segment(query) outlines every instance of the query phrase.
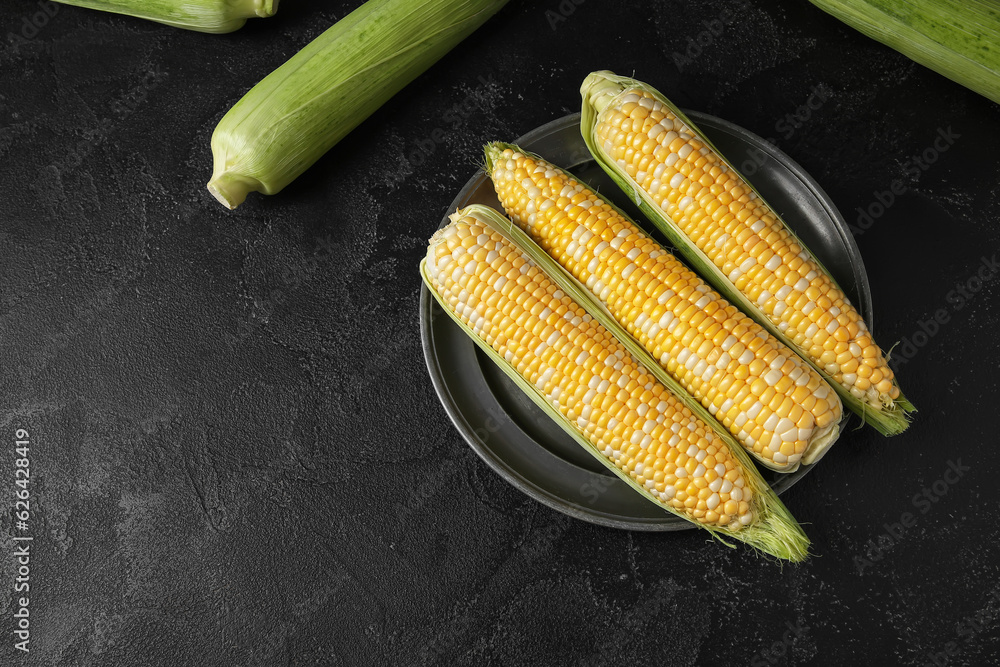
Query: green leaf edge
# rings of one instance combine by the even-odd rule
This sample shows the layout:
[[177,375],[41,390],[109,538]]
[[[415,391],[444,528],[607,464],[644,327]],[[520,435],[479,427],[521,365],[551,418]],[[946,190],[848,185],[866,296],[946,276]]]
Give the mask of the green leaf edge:
[[[996,50],[982,52],[976,51],[974,56],[953,47],[948,43],[970,42],[981,47],[995,45],[995,38],[1000,31],[995,4],[968,0],[958,3],[926,3],[914,5],[913,11],[922,13],[928,21],[945,18],[936,26],[940,31],[937,35],[915,26],[867,1],[842,2],[826,0],[809,0],[812,4],[868,37],[893,49],[921,65],[968,88],[994,102],[1000,104],[1000,57],[996,56]],[[979,29],[985,33],[975,41],[969,37],[970,31]]]

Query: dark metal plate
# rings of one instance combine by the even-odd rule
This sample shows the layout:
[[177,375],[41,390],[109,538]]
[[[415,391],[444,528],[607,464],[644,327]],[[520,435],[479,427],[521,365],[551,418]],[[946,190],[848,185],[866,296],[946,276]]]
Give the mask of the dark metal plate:
[[[521,491],[556,510],[596,524],[632,530],[663,531],[693,528],[693,524],[657,508],[607,471],[543,413],[476,346],[440,308],[425,286],[420,297],[420,324],[423,348],[432,382],[448,414],[471,447],[495,471]],[[844,220],[818,184],[784,153],[750,132],[724,120],[696,112],[686,112],[716,146],[748,179],[826,266],[871,327],[872,321],[871,297],[863,261]],[[568,170],[629,213],[647,232],[651,227],[591,157],[579,132],[579,114],[572,114],[535,129],[513,142]],[[447,212],[478,202],[502,210],[487,176],[480,170],[467,182]],[[783,475],[762,469],[762,474],[779,495],[805,476],[813,466],[801,466],[795,473]]]

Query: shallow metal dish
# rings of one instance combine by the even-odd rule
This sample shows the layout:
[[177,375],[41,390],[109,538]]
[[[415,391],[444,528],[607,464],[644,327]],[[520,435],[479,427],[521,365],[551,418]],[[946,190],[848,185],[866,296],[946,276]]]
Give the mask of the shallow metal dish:
[[[657,508],[607,471],[543,413],[492,363],[441,309],[424,286],[421,296],[419,317],[423,349],[432,381],[444,408],[472,449],[493,469],[515,487],[539,501],[570,516],[601,525],[632,530],[663,531],[693,528],[693,524]],[[739,168],[752,163],[750,181],[832,273],[867,322],[872,325],[871,295],[862,259],[844,220],[818,184],[783,152],[747,130],[707,114],[685,111],[722,153]],[[647,231],[652,228],[591,157],[579,132],[579,113],[555,120],[530,132],[513,142],[568,170],[628,212]],[[465,184],[447,212],[478,202],[502,210],[487,176],[480,170]],[[795,473],[783,475],[762,469],[762,475],[780,495],[808,473],[812,466],[801,466]]]

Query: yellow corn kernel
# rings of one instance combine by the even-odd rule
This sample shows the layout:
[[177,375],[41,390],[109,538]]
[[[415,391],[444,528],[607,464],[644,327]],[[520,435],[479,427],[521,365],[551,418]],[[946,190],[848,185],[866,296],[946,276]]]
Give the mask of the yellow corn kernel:
[[[583,87],[585,110],[589,107],[595,111],[592,128],[584,128],[585,135],[592,130],[591,149],[603,151],[616,169],[628,174],[637,187],[715,267],[720,281],[728,281],[758,308],[760,316],[781,333],[816,367],[825,371],[847,396],[861,396],[862,404],[851,403],[854,410],[871,414],[871,405],[887,413],[889,421],[869,420],[887,435],[904,430],[907,421],[893,401],[901,395],[885,356],[868,334],[862,318],[827,273],[787,230],[782,221],[761,201],[736,171],[702,141],[698,133],[656,93],[638,82],[604,72],[591,73]],[[849,362],[875,358],[883,379],[858,384],[861,376]],[[639,171],[635,156],[620,152],[622,141],[649,144],[648,157]],[[661,117],[658,122],[635,126],[636,109],[643,109],[640,115]],[[717,214],[727,201],[734,217],[723,227]],[[904,400],[902,412],[913,408]]]
[[[683,513],[696,522],[737,530],[754,522],[754,514],[748,502],[754,497],[740,462],[712,430],[640,365],[612,335],[568,296],[558,291],[537,265],[523,261],[521,273],[535,289],[516,286],[508,291],[498,268],[509,262],[514,266],[521,251],[500,234],[472,216],[451,223],[434,236],[427,252],[426,269],[435,290],[463,323],[484,340],[501,334],[498,323],[486,316],[488,309],[483,300],[470,296],[478,291],[488,298],[499,292],[501,305],[510,305],[510,319],[545,311],[566,313],[539,334],[522,326],[501,332],[509,338],[504,356],[566,418],[572,420],[586,438],[614,464],[647,489],[664,504]],[[614,372],[609,383],[594,371],[609,368]],[[601,355],[616,362],[612,367],[596,360]],[[724,515],[707,511],[719,507],[728,508]],[[626,403],[610,400],[624,392]],[[464,287],[456,278],[467,276]],[[541,355],[551,350],[546,362]]]
[[[506,144],[489,144],[485,151],[488,169],[500,201],[509,217],[609,308],[611,315],[651,353],[669,373],[717,419],[763,464],[776,470],[794,470],[813,443],[824,445],[836,437],[842,407],[836,398],[813,404],[828,413],[809,412],[813,420],[801,429],[781,419],[793,403],[792,394],[804,384],[807,392],[826,391],[826,383],[812,368],[748,317],[725,301],[695,274],[593,191],[553,164]],[[792,455],[781,452],[784,442],[794,443]],[[774,407],[786,406],[780,415]]]

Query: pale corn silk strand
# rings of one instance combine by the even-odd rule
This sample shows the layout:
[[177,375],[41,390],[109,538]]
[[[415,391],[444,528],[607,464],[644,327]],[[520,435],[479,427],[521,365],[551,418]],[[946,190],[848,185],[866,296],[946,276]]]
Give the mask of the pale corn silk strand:
[[605,153],[636,182],[728,279],[765,313],[766,317],[835,381],[876,411],[891,405],[901,395],[894,374],[859,314],[834,282],[735,171],[664,104],[647,91],[637,88],[626,91],[598,113],[594,137]]
[[795,468],[813,442],[822,447],[836,437],[842,408],[838,397],[812,368],[714,291],[701,279],[590,189],[551,163],[507,145],[493,143],[486,148],[487,163],[499,198],[510,218],[608,307],[610,313],[693,396],[766,466],[778,470]]
[[517,248],[496,231],[472,217],[464,217],[438,232],[429,245],[425,267],[436,291],[465,324],[518,371],[529,382],[605,456],[662,503],[704,526],[737,530],[754,523],[753,494],[742,467],[719,436],[636,361],[613,335],[559,288]]

